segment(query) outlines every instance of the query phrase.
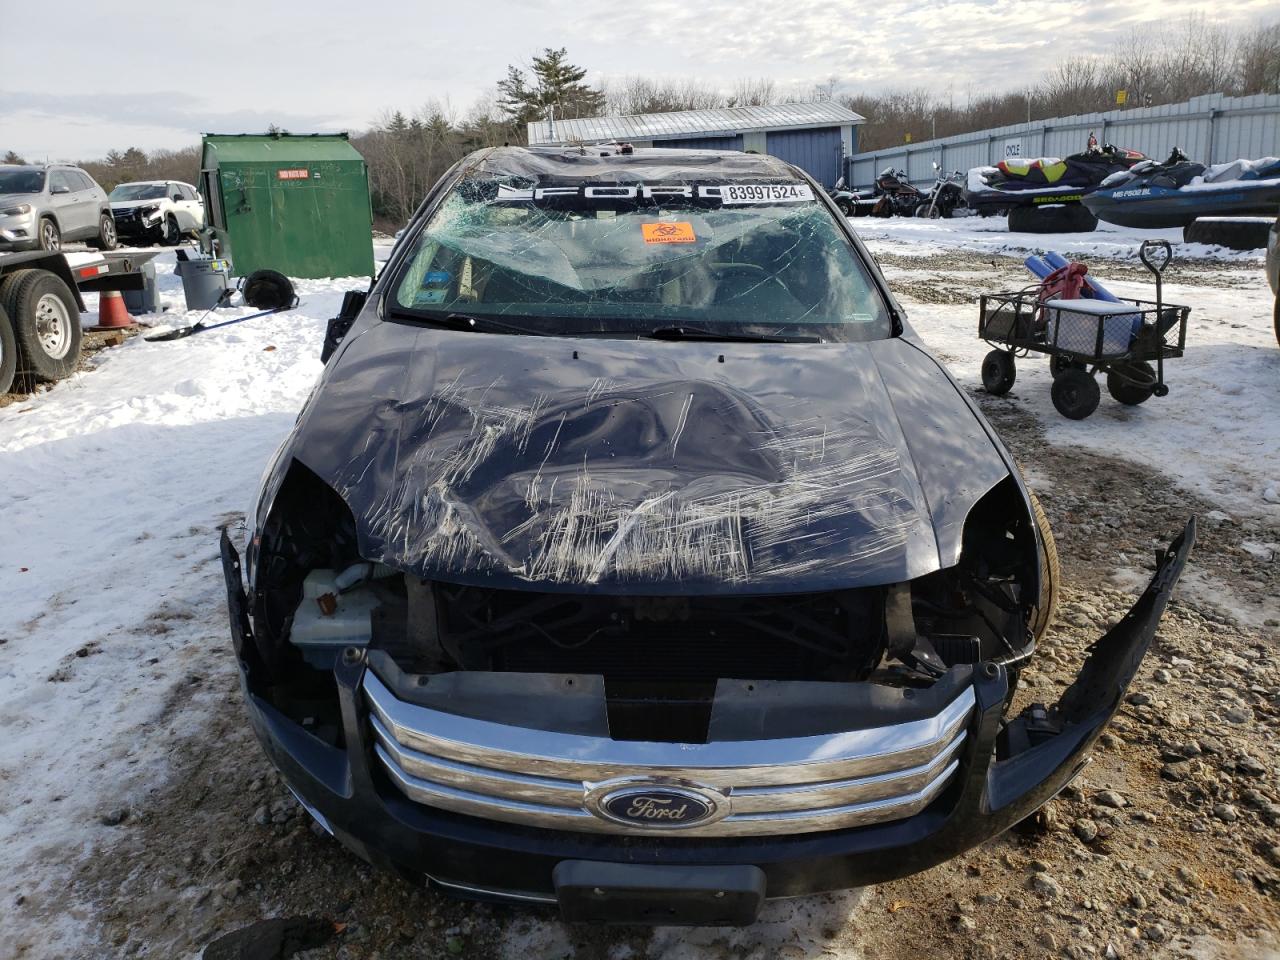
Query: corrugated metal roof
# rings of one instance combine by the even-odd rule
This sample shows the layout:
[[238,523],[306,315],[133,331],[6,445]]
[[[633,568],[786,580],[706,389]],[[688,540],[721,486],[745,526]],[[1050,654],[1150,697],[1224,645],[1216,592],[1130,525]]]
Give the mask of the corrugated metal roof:
[[361,160],[361,156],[349,142],[345,134],[288,134],[279,136],[254,134],[203,134],[206,161],[215,156],[219,162],[316,162],[338,160]]
[[528,124],[528,143],[532,145],[691,138],[718,134],[727,135],[760,130],[802,129],[861,124],[866,121],[864,117],[834,102],[795,103],[622,116],[533,122]]

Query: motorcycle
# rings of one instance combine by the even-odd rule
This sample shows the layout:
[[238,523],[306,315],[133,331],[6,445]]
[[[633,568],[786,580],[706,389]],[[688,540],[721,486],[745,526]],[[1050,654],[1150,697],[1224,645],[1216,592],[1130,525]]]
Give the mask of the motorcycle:
[[844,177],[840,177],[828,192],[834,202],[844,216],[863,216],[867,215],[873,202],[859,192],[848,188]]
[[937,178],[933,186],[923,197],[921,203],[915,210],[915,216],[923,218],[950,218],[956,215],[957,211],[967,208],[964,193],[964,172],[957,170],[948,175],[944,175],[941,165],[934,161],[933,165]]
[[895,216],[913,216],[923,197],[919,190],[911,184],[905,172],[890,167],[882,171],[875,184],[875,193],[878,198],[870,212],[872,216],[884,217]]

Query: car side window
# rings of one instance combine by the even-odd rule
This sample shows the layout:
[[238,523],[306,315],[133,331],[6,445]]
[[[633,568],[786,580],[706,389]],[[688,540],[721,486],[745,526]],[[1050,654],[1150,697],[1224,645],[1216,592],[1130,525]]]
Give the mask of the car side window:
[[198,201],[199,198],[194,189],[190,186],[183,184],[179,186],[185,199],[189,201]]
[[55,170],[50,172],[49,182],[51,194],[61,188],[68,192],[73,192],[76,188],[65,171],[59,170]]
[[82,190],[92,190],[95,185],[91,178],[85,173],[78,171],[71,171],[70,175],[74,181],[78,184],[77,189]]
[[175,183],[169,183],[167,186],[167,191],[169,199],[179,202],[185,199],[185,197],[179,185]]

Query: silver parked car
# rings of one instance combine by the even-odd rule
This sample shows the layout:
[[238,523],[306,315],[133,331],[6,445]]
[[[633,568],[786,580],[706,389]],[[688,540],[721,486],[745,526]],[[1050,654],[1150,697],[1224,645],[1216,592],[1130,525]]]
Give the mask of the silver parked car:
[[56,252],[66,241],[84,241],[101,249],[114,249],[117,243],[116,225],[110,210],[106,192],[82,169],[68,165],[50,164],[46,165],[0,165],[0,250],[42,249]]

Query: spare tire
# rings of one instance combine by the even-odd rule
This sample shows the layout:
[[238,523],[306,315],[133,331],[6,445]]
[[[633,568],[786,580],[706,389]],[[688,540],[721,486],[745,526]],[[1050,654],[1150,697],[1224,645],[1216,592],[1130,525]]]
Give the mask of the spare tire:
[[1272,221],[1264,218],[1206,218],[1196,220],[1182,228],[1184,242],[1220,246],[1234,250],[1249,250],[1265,248]]
[[17,350],[15,336],[7,313],[0,304],[0,394],[7,393],[13,384],[17,367]]
[[265,310],[284,310],[296,304],[297,300],[291,281],[282,274],[274,270],[265,269],[252,272],[243,282],[242,291],[245,302],[255,308]]
[[1046,206],[1022,206],[1010,208],[1008,216],[1008,228],[1010,232],[1019,232],[1043,234],[1049,233],[1092,232],[1097,228],[1098,218],[1079,202]]

